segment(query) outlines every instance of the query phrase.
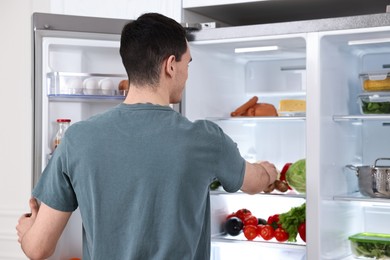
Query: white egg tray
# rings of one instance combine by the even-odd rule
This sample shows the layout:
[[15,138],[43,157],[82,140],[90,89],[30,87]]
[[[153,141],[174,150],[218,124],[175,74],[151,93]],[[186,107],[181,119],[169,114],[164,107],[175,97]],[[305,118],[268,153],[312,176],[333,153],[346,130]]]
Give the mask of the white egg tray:
[[101,74],[79,73],[55,72],[51,72],[47,74],[48,95],[95,95],[118,96],[122,96],[126,94],[118,89],[119,83],[123,80],[127,79],[127,76],[122,74]]

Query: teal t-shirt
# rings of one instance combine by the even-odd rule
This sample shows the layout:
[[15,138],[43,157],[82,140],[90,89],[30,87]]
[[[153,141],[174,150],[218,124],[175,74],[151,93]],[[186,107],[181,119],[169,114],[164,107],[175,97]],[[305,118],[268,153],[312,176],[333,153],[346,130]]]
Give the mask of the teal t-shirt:
[[75,123],[68,128],[64,138],[54,153],[33,192],[34,196],[52,208],[62,211],[73,211],[79,207],[83,225],[83,260],[114,259],[157,259],[204,260],[210,258],[210,215],[209,184],[217,178],[227,192],[234,192],[241,188],[245,169],[245,161],[240,155],[236,144],[215,124],[206,120],[190,121],[169,107],[149,104],[121,104],[103,113],[86,120]]

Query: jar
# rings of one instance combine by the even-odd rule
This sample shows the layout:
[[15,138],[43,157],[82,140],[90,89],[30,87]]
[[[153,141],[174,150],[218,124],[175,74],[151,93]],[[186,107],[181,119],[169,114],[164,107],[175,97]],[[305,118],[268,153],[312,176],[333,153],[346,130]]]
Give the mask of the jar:
[[54,142],[54,149],[56,149],[58,145],[59,145],[67,129],[70,125],[71,120],[69,119],[57,119],[58,127],[58,129],[55,135]]

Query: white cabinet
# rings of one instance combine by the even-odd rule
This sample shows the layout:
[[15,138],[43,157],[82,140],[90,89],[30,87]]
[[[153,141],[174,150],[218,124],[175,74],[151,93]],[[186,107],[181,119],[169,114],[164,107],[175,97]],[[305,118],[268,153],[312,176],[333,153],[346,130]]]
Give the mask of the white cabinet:
[[181,1],[175,0],[162,0],[164,1],[154,0],[139,1],[133,0],[114,0],[110,1],[100,0],[87,0],[83,1],[73,0],[51,0],[51,12],[53,13],[73,15],[88,16],[111,18],[127,19],[131,20],[136,18],[143,13],[148,12],[156,12],[161,13],[178,21],[181,21]]
[[220,5],[238,4],[242,4],[254,2],[260,2],[265,0],[262,0],[217,0],[212,1],[204,0],[183,0],[183,8],[200,7],[206,7]]

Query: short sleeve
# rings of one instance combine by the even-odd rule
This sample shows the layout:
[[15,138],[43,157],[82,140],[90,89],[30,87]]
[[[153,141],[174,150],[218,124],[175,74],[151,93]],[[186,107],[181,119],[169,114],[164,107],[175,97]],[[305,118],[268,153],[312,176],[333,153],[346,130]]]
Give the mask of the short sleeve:
[[235,192],[239,190],[242,185],[245,172],[245,159],[241,155],[238,148],[236,143],[227,135],[220,129],[221,139],[221,148],[219,157],[218,164],[217,178],[221,183],[225,191],[230,192]]
[[67,173],[66,166],[66,138],[61,143],[56,149],[53,155],[48,164],[44,170],[36,186],[33,191],[32,195],[36,198],[44,203],[50,207],[62,211],[69,212],[73,211],[77,209],[78,205],[75,193],[72,186],[71,181]]

